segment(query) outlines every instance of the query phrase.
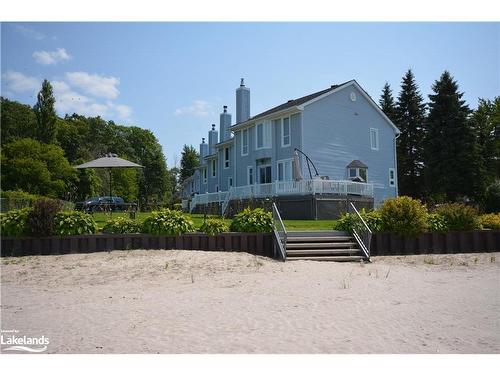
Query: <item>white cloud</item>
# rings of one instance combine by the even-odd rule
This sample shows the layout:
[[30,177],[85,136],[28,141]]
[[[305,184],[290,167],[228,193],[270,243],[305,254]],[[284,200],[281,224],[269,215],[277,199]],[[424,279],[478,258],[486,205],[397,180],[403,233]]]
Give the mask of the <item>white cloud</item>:
[[213,109],[211,105],[207,101],[203,100],[195,100],[192,105],[176,109],[174,113],[176,116],[189,115],[193,115],[199,117],[206,117],[213,114]]
[[132,109],[130,106],[119,104],[108,103],[108,106],[112,109],[113,109],[117,116],[119,118],[122,120],[129,121],[132,113]]
[[64,81],[53,81],[52,84],[54,91],[54,95],[56,99],[56,110],[62,114],[71,114],[75,113],[87,116],[100,116],[104,118],[117,119],[128,122],[132,113],[131,107],[121,104],[117,104],[110,101],[104,103],[100,103],[89,97],[81,94],[74,90]]
[[66,72],[66,78],[70,84],[80,88],[86,93],[93,96],[109,99],[114,99],[118,97],[119,91],[117,87],[120,82],[119,78],[113,77],[114,76],[107,77],[96,74],[90,74],[86,72]]
[[58,48],[54,51],[35,51],[32,55],[36,62],[43,65],[54,65],[62,61],[66,61],[71,59],[71,57],[64,48]]
[[36,90],[40,88],[41,84],[39,78],[27,76],[19,72],[13,71],[7,71],[6,73],[2,74],[2,78],[5,84],[5,86],[9,91],[17,93],[30,92],[36,92]]
[[41,40],[45,38],[46,37],[43,33],[38,32],[32,28],[26,26],[20,25],[15,25],[14,28],[17,32],[28,38],[34,39],[37,40]]

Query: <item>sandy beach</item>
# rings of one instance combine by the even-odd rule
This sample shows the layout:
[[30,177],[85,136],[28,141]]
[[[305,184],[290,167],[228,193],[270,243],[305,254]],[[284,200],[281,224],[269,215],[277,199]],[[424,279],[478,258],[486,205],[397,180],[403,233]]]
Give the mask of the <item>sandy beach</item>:
[[23,335],[44,335],[49,338],[48,353],[500,353],[500,254],[436,255],[374,258],[372,264],[299,261],[285,263],[244,253],[138,250],[103,253],[35,257],[1,258],[1,325],[3,330],[17,329]]

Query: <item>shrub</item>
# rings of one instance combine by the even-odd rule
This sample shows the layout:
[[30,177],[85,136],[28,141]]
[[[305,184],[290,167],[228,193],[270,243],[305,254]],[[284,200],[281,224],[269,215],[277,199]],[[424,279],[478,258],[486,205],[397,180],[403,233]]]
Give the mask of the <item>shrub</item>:
[[395,198],[387,199],[382,205],[379,210],[382,222],[382,230],[404,236],[416,236],[424,232],[427,228],[427,209],[420,201],[407,196],[402,196]]
[[477,210],[472,207],[459,203],[449,203],[438,206],[435,210],[435,214],[436,213],[443,217],[447,225],[449,230],[456,231],[462,231],[469,230],[480,229],[481,225],[479,219]]
[[227,232],[229,231],[229,226],[227,223],[220,219],[207,219],[202,225],[200,228],[200,231],[212,236],[216,235],[220,233]]
[[428,230],[430,232],[439,232],[443,233],[448,231],[449,229],[448,225],[445,218],[439,214],[435,213],[430,213],[427,218]]
[[490,214],[482,215],[480,218],[480,222],[483,228],[488,229],[500,229],[500,213],[495,213],[497,214]]
[[145,219],[142,227],[144,232],[150,234],[157,234],[176,235],[194,231],[195,230],[193,222],[185,215],[182,212],[166,209],[158,211],[153,211],[150,216]]
[[33,208],[28,215],[27,222],[27,228],[28,234],[35,236],[49,236],[54,233],[55,215],[61,211],[62,205],[60,201],[46,198],[42,198],[35,201],[33,205]]
[[273,222],[272,213],[265,211],[261,208],[252,209],[247,208],[235,215],[230,227],[231,231],[244,232],[271,232],[273,227]]
[[105,233],[140,233],[142,228],[140,223],[134,220],[130,219],[126,217],[116,217],[118,218],[107,220],[107,221],[102,230]]
[[182,211],[182,204],[180,203],[174,203],[173,205],[173,209],[177,211]]
[[65,212],[58,212],[55,216],[55,220],[54,233],[61,236],[68,235],[73,235],[92,234],[96,232],[97,228],[96,223],[91,215],[82,212],[76,211],[67,211]]
[[[358,217],[355,213],[346,213],[341,216],[339,220],[335,222],[333,229],[347,232],[352,233],[352,229],[362,225]],[[381,217],[380,212],[376,211],[367,211],[363,208],[360,212],[361,216],[372,232],[372,233],[376,233],[381,231],[382,225],[382,221]]]
[[25,209],[12,210],[0,216],[0,230],[2,236],[21,236],[26,234],[27,230],[27,219],[30,212],[32,208],[23,208]]

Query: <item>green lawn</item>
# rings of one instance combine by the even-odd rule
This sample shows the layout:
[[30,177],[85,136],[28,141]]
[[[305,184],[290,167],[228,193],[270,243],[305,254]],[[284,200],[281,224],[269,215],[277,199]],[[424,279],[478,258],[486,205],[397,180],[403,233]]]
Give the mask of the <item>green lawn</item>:
[[[283,220],[287,231],[297,231],[332,230],[335,220]],[[102,228],[111,215],[104,213],[94,213],[93,216],[99,228]],[[203,214],[191,214],[190,216],[194,223],[196,228],[199,229],[203,222]],[[137,221],[142,221],[151,214],[147,212],[137,212],[136,217]],[[128,217],[128,213],[113,213],[111,217],[116,218],[121,216]],[[223,219],[229,226],[231,222],[230,219]],[[209,217],[216,217],[214,216],[206,216]]]

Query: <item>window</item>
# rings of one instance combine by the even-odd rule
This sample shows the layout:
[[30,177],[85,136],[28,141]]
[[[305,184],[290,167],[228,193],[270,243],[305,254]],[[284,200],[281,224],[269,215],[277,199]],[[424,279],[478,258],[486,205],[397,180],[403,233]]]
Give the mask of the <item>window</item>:
[[272,181],[271,173],[272,173],[270,165],[262,165],[264,166],[259,166],[259,182],[260,184],[271,183]]
[[253,167],[249,166],[248,168],[247,166],[247,185],[253,185],[254,183]]
[[357,179],[361,179],[362,181],[367,182],[367,168],[354,168],[350,167],[352,168],[348,168],[348,175],[349,179],[353,180]]
[[290,146],[291,143],[290,120],[289,118],[284,118],[282,119],[281,128],[281,132],[282,136],[281,141],[281,146],[284,147]]
[[260,123],[256,125],[256,149],[270,148],[271,146],[271,129],[270,123]]
[[292,159],[288,160],[286,160],[278,161],[277,165],[278,169],[278,181],[288,181],[292,180]]
[[370,128],[370,137],[371,149],[374,150],[379,150],[379,140],[378,129],[372,128]]
[[219,186],[217,185],[215,186],[216,192],[219,192]]
[[389,168],[389,186],[394,187],[395,185],[396,177],[395,173],[395,169],[393,168]]
[[241,133],[242,142],[241,155],[244,156],[248,155],[249,149],[249,138],[248,129],[244,129]]
[[229,148],[225,148],[224,151],[224,167],[225,169],[229,168],[229,161],[230,157]]
[[232,187],[233,185],[233,179],[234,178],[230,177],[228,179],[228,187]]
[[203,183],[206,184],[207,182],[207,168],[204,168],[203,171]]
[[216,161],[214,158],[211,162],[212,166],[211,165],[212,177],[214,177],[216,176]]

